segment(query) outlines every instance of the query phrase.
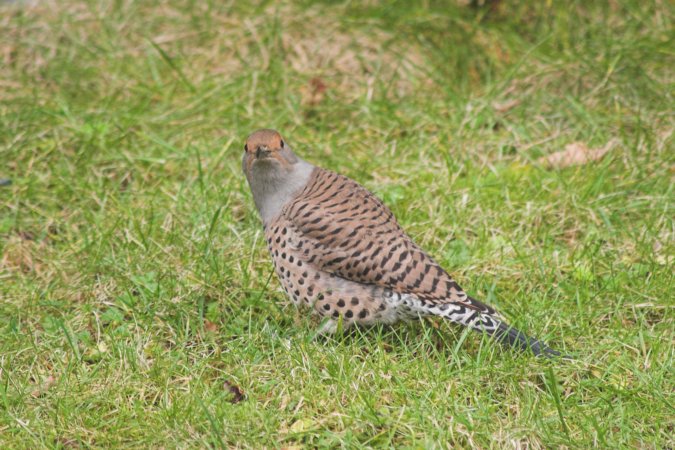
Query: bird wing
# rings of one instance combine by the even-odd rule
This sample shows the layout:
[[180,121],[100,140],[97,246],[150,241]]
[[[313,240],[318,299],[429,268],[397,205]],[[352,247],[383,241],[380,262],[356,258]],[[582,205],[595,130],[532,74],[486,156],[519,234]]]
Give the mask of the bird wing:
[[333,274],[347,280],[391,289],[396,292],[414,294],[420,298],[433,304],[458,303],[482,312],[495,313],[491,308],[467,296],[447,272],[413,242],[400,226],[390,210],[375,196],[362,186],[350,179],[335,173],[321,169],[316,169],[306,188],[281,212],[292,226],[290,231],[294,246],[302,259],[322,271]]

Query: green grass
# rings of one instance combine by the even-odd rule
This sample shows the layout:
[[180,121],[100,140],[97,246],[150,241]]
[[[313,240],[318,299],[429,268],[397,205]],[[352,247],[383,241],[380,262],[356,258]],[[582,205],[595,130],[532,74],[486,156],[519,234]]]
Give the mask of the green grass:
[[[14,181],[0,189],[0,448],[138,447],[322,447],[672,448],[675,417],[673,262],[674,99],[673,4],[667,1],[503,2],[479,8],[448,2],[344,3],[320,2],[244,4],[240,2],[76,2],[70,1],[0,4],[0,177]],[[544,361],[507,352],[479,336],[438,321],[362,329],[334,339],[312,341],[317,322],[288,303],[272,273],[259,222],[239,163],[246,135],[260,127],[277,127],[302,157],[360,181],[383,198],[415,240],[445,266],[471,294],[496,306],[512,323],[576,358],[574,362]],[[566,169],[547,169],[536,160],[578,140],[596,148],[613,140],[615,145],[603,160]]]

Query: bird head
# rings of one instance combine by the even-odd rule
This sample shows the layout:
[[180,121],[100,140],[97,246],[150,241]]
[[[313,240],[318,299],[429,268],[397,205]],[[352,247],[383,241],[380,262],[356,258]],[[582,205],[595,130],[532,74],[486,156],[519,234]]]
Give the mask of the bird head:
[[244,147],[243,168],[247,176],[251,177],[256,172],[260,175],[267,173],[271,175],[280,172],[289,171],[297,160],[291,149],[283,139],[279,132],[269,129],[260,129],[248,136]]
[[261,129],[252,133],[246,140],[242,162],[242,167],[252,192],[256,205],[264,224],[279,212],[281,207],[294,197],[307,183],[315,167],[295,155],[284,139],[277,131],[269,129]]

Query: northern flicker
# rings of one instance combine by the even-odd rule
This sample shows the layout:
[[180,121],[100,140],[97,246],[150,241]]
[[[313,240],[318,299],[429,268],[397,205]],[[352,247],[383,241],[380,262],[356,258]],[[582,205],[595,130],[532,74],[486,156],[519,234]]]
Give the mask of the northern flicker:
[[556,356],[560,354],[512,327],[491,307],[467,295],[446,271],[413,241],[400,226],[390,210],[375,196],[358,183],[344,176],[315,166],[296,156],[288,144],[276,130],[263,129],[254,132],[246,140],[242,165],[265,229],[265,236],[276,273],[284,290],[297,306],[304,305],[326,319],[319,332],[323,334],[335,333],[341,321],[344,330],[352,324],[391,323],[430,316],[438,316],[487,334],[499,341],[520,350],[531,350],[535,355]]

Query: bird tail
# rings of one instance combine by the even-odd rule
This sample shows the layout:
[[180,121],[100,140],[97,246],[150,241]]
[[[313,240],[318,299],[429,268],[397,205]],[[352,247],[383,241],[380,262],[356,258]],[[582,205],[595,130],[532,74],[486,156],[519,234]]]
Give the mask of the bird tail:
[[484,331],[493,336],[495,340],[508,347],[525,352],[531,351],[536,356],[540,356],[549,358],[556,357],[564,357],[561,353],[552,349],[539,340],[528,336],[519,330],[503,322],[495,320],[497,327],[491,330],[484,330],[479,327],[473,327],[478,331]]
[[464,304],[453,303],[440,306],[436,314],[452,321],[469,327],[477,331],[487,334],[505,346],[522,352],[531,352],[535,355],[549,358],[556,357],[570,358],[550,348],[539,340],[531,337],[504,322],[493,309],[470,297],[466,297]]

